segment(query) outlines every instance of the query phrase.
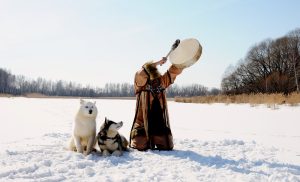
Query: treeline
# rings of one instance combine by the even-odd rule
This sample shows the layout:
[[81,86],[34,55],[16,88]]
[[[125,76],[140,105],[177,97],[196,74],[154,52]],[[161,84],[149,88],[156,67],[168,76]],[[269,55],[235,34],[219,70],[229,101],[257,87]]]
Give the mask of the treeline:
[[134,96],[133,87],[128,83],[116,84],[110,83],[112,84],[107,84],[102,88],[97,87],[97,88],[89,86],[83,86],[77,83],[64,81],[63,80],[55,81],[51,81],[41,78],[34,80],[27,79],[23,76],[17,76],[12,74],[6,70],[0,68],[0,94],[2,93],[16,95],[24,95],[30,93],[39,93],[48,96],[67,96],[90,97],[129,97]]
[[[57,81],[51,81],[41,78],[34,80],[27,79],[23,76],[17,76],[4,69],[0,69],[0,94],[25,95],[31,93],[37,93],[42,94],[48,96],[64,96],[87,97],[135,97],[133,84],[125,83],[107,83],[103,88],[87,86],[83,86],[79,84],[73,82],[69,82],[61,80]],[[177,85],[174,85],[167,90],[167,96],[170,97],[181,96],[185,96],[214,95],[218,94],[221,91],[217,89],[208,90],[208,88],[198,84],[194,84],[189,86],[181,87]]]
[[281,93],[288,94],[295,91],[299,92],[300,70],[300,29],[297,29],[290,32],[286,35],[280,38],[274,39],[275,40],[270,39],[263,41],[258,44],[253,46],[248,52],[245,58],[240,61],[235,67],[229,67],[226,71],[222,80],[221,85],[222,92],[226,94],[258,93]]

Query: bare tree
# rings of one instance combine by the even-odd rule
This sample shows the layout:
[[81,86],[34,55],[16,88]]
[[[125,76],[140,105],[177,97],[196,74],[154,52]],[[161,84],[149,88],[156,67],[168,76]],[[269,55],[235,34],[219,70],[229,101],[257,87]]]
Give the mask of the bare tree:
[[292,51],[290,55],[290,59],[293,65],[294,76],[297,93],[299,93],[299,88],[298,75],[298,71],[297,67],[299,67],[300,57],[300,28],[299,28],[295,30],[290,32],[288,35],[290,38],[289,44],[290,48]]
[[274,40],[268,39],[251,47],[246,56],[243,60],[239,62],[237,66],[228,74],[228,70],[226,70],[221,83],[222,91],[228,94],[251,93],[256,93],[260,92],[265,93],[282,93],[287,94],[293,91],[299,91],[299,74],[300,60],[299,55],[300,43],[299,39],[300,35],[300,30],[298,29],[291,32],[286,36]]

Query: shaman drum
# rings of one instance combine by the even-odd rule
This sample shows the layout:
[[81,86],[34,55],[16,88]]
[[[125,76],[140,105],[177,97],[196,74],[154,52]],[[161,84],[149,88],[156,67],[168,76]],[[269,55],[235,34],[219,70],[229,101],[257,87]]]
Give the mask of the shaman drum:
[[170,53],[169,58],[171,63],[175,66],[179,68],[186,68],[191,66],[198,61],[202,53],[202,47],[197,39],[190,38],[192,39],[186,39],[180,42],[180,43],[177,48]]

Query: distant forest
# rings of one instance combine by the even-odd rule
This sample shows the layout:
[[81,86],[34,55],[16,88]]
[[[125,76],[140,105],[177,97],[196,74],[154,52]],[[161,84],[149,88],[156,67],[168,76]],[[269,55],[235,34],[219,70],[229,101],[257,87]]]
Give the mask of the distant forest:
[[[31,93],[37,93],[42,94],[48,96],[65,96],[88,97],[135,97],[133,84],[125,83],[107,83],[103,88],[88,86],[83,86],[80,84],[61,80],[57,81],[50,81],[42,78],[38,78],[34,80],[25,78],[25,76],[15,75],[4,69],[0,69],[0,94],[25,95]],[[179,86],[175,84],[167,89],[167,97],[183,96],[187,97],[194,96],[215,95],[219,94],[220,90],[215,88],[210,90],[206,87],[199,84],[194,84],[187,86]]]
[[259,43],[251,48],[244,59],[240,60],[236,66],[230,66],[226,71],[222,80],[221,86],[222,92],[226,94],[259,93],[279,93],[288,94],[297,91],[299,94],[300,68],[300,27],[290,32],[285,36],[275,39],[268,39]]

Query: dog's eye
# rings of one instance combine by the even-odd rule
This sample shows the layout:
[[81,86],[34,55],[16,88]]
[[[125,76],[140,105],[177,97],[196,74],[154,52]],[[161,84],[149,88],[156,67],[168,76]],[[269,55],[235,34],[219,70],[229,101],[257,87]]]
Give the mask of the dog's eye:
[[85,108],[88,108],[88,106],[85,106]]
[[93,106],[90,107],[93,109]]

